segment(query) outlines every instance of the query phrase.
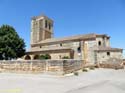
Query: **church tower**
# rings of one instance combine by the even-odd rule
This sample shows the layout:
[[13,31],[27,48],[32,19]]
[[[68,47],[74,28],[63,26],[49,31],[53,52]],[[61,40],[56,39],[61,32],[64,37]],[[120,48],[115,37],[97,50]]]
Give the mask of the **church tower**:
[[31,25],[31,44],[40,42],[40,41],[54,37],[53,36],[53,20],[52,20],[49,18],[43,15],[41,16],[37,16],[32,18]]

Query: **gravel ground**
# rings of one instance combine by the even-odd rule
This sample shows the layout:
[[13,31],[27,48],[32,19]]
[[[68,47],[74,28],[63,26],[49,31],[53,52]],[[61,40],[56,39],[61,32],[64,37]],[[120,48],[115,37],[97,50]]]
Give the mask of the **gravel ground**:
[[70,75],[64,76],[66,77],[59,76],[55,76],[44,74],[23,74],[5,73],[0,73],[0,93],[125,93],[125,70],[121,70],[105,69],[94,69],[96,70],[91,70],[87,72],[80,72],[78,76]]

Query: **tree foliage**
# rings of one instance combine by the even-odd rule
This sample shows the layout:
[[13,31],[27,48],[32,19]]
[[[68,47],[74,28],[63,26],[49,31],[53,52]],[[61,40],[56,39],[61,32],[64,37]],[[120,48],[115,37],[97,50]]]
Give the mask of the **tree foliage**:
[[63,57],[61,58],[63,59],[70,59],[69,56],[65,56]]
[[0,60],[4,60],[3,59],[7,60],[17,58],[23,56],[25,53],[25,44],[23,39],[19,37],[19,36],[13,27],[12,27],[8,25],[2,25],[0,28]]
[[41,55],[40,54],[39,59],[51,59],[51,56],[48,54],[44,54],[46,55]]

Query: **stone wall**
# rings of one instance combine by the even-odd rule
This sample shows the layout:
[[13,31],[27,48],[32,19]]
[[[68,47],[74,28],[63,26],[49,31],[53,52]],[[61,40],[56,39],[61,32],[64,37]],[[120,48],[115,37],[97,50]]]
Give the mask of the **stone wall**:
[[63,52],[65,53],[50,53],[51,59],[64,59],[62,58],[66,56],[70,58],[70,52],[68,51]]
[[[110,45],[110,39],[109,39],[106,37],[99,37],[97,38],[96,39],[96,43],[99,48],[99,46],[105,47],[109,47]],[[100,46],[99,44],[99,42],[101,42]]]
[[83,66],[83,61],[81,60],[73,60],[67,59],[69,60],[33,60],[29,61],[31,60],[23,61],[0,61],[0,71],[3,72],[8,72],[13,73],[11,72],[18,73],[45,73],[61,75],[67,74],[73,72],[77,70],[80,70]]
[[95,55],[94,50],[98,48],[97,47],[96,43],[97,45],[96,41],[87,41],[85,42],[87,49],[86,47],[87,54],[84,49],[84,51],[86,54],[86,61],[88,62],[95,63]]
[[101,63],[107,61],[109,61],[111,59],[120,59],[118,60],[122,59],[122,52],[118,51],[109,51],[110,54],[108,55],[107,53],[109,52],[104,52],[106,51],[102,52],[98,52],[97,55],[97,62]]

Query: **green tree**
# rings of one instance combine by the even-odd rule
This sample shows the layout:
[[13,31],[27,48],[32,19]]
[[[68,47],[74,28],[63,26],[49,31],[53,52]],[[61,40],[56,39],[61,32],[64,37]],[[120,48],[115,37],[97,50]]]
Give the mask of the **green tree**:
[[62,57],[62,59],[71,59],[67,56],[63,56],[65,57]]
[[51,56],[48,54],[44,54],[46,55],[41,55],[40,54],[39,59],[51,59]]
[[13,27],[12,27],[8,25],[2,25],[0,28],[0,60],[4,60],[2,59],[8,60],[17,58],[23,56],[25,53],[25,44],[23,39],[19,37],[19,36]]

